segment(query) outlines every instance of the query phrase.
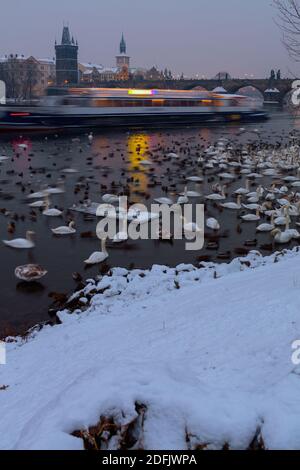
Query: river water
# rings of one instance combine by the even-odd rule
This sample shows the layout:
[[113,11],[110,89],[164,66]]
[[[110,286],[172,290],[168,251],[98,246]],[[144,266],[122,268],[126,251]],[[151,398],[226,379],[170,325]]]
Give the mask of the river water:
[[[0,240],[23,237],[28,229],[35,232],[35,248],[31,250],[16,250],[8,248],[0,242],[0,336],[23,331],[37,323],[49,320],[48,310],[53,298],[51,293],[62,294],[71,293],[77,285],[71,273],[79,273],[84,279],[94,277],[104,268],[97,265],[86,270],[83,261],[94,251],[100,248],[100,242],[94,235],[97,219],[67,210],[74,204],[87,198],[100,203],[103,193],[121,193],[125,187],[129,188],[131,201],[150,204],[154,197],[166,196],[162,186],[168,186],[168,195],[176,199],[178,192],[183,191],[186,175],[195,174],[195,166],[181,168],[163,159],[153,166],[153,171],[139,163],[141,159],[174,151],[185,158],[199,155],[210,144],[224,136],[235,144],[245,144],[258,141],[268,143],[287,141],[291,130],[300,131],[300,120],[294,119],[287,113],[277,110],[270,110],[271,120],[261,123],[242,124],[246,131],[241,133],[239,124],[232,124],[158,130],[119,130],[94,132],[94,139],[90,145],[87,135],[69,136],[0,136],[0,154],[11,157],[0,165]],[[218,253],[229,251],[231,258],[236,256],[237,247],[243,247],[245,240],[258,239],[256,249],[270,242],[270,234],[256,235],[255,224],[244,225],[241,233],[236,229],[239,222],[234,211],[228,211],[220,214],[216,208],[209,206],[208,214],[217,218],[221,223],[221,236],[216,250],[207,250],[207,242],[202,252],[186,251],[184,240],[177,240],[171,243],[152,240],[142,241],[129,241],[124,244],[109,244],[107,265],[131,268],[149,268],[153,263],[174,266],[180,263],[198,263],[202,257],[219,262]],[[58,218],[43,216],[39,210],[29,208],[27,196],[33,191],[37,191],[44,185],[55,185],[64,175],[65,193],[51,197],[51,204],[63,210],[63,216]],[[49,273],[38,283],[24,283],[15,278],[14,271],[16,267],[28,263],[40,263]],[[70,237],[55,237],[50,229],[65,224],[71,219],[75,219],[77,233]],[[208,194],[211,190],[211,181],[206,179],[199,189],[201,193]],[[230,193],[245,184],[245,179],[237,179],[230,187]],[[78,173],[65,174],[61,171],[66,168],[74,168]],[[152,172],[162,184],[152,185]],[[16,232],[9,234],[8,228],[13,220]],[[269,252],[260,250],[264,255]],[[263,183],[268,184],[267,177]]]

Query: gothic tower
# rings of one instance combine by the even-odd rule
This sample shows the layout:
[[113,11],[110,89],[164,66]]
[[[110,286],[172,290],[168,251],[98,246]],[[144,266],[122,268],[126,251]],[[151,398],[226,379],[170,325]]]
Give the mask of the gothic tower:
[[55,44],[56,58],[56,84],[60,86],[68,84],[78,84],[78,44],[70,34],[69,26],[64,26],[63,31],[61,45]]
[[122,34],[119,50],[119,55],[116,56],[116,67],[120,70],[124,69],[124,67],[128,69],[129,71],[130,63],[130,58],[126,53],[126,44],[123,33]]

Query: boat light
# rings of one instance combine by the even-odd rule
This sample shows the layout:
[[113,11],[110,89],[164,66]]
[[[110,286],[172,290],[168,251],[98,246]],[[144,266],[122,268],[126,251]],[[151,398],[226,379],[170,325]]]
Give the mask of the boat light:
[[16,112],[14,113],[10,113],[10,116],[15,117],[21,117],[28,116],[31,114],[27,112]]
[[153,95],[157,93],[157,90],[149,90],[133,89],[129,89],[128,92],[129,95]]

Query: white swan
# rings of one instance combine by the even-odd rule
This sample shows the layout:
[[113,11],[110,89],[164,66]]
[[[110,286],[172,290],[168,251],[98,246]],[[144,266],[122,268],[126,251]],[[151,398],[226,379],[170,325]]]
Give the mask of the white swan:
[[233,210],[237,210],[241,209],[241,195],[238,195],[236,203],[232,202],[223,203],[220,205],[224,208]]
[[176,153],[172,152],[171,152],[167,154],[167,157],[171,158],[178,159],[179,157]]
[[26,238],[19,238],[11,240],[3,240],[3,242],[6,246],[18,249],[29,249],[34,247],[35,243],[33,242],[33,238],[34,232],[32,231],[27,231],[26,234]]
[[56,235],[70,235],[76,233],[75,225],[75,221],[71,221],[68,226],[61,226],[50,230]]
[[220,229],[220,225],[218,221],[216,220],[218,219],[212,218],[208,218],[206,221],[206,226],[211,229],[214,230],[218,230]]
[[84,261],[84,263],[89,265],[98,264],[104,261],[108,257],[108,253],[106,249],[106,239],[101,239],[101,250],[103,251],[97,251],[92,253],[89,258]]
[[128,233],[124,231],[119,231],[121,232],[116,233],[112,239],[113,243],[120,243],[128,240]]
[[274,214],[272,214],[271,219],[271,223],[264,223],[257,226],[256,231],[261,232],[270,232],[275,229],[274,222]]
[[59,210],[55,208],[50,208],[50,202],[48,198],[46,196],[46,203],[45,210],[41,213],[46,216],[55,217],[62,215],[62,211]]
[[173,200],[169,198],[165,197],[162,197],[154,199],[154,201],[160,204],[164,204],[171,205],[173,204]]
[[184,223],[183,226],[183,231],[186,233],[199,233],[204,231],[194,222],[188,222],[186,218],[184,216],[180,216]]
[[102,200],[106,203],[114,203],[119,201],[119,196],[118,196],[111,194],[105,194],[103,195],[102,196]]
[[275,242],[281,244],[289,243],[291,241],[292,237],[292,235],[287,231],[282,232],[280,229],[276,228],[271,233],[271,234],[274,238]]
[[187,204],[189,201],[187,194],[187,186],[185,186],[184,191],[184,193],[178,197],[177,202],[177,204]]
[[46,197],[48,194],[47,190],[45,189],[43,190],[29,194],[27,197],[29,199],[37,199]]
[[245,187],[241,187],[236,190],[235,193],[235,194],[239,195],[237,194],[247,195],[249,192],[249,188],[250,180],[248,179],[247,178]]
[[56,187],[48,187],[46,190],[47,194],[61,194],[65,192],[65,186],[64,181],[59,181]]
[[46,204],[47,203],[43,200],[39,200],[37,201],[36,201],[32,203],[29,204],[29,207],[36,208],[40,208],[45,206]]
[[215,201],[221,200],[225,200],[226,198],[225,192],[225,188],[223,185],[221,193],[213,193],[206,196],[205,197],[206,199],[211,200],[217,200]]
[[78,170],[73,168],[66,168],[60,171],[67,174],[73,174],[78,173]]
[[186,178],[187,181],[196,182],[203,182],[203,178],[198,176],[190,176]]
[[241,216],[242,220],[245,221],[252,222],[260,220],[260,211],[258,207],[255,214],[251,214],[251,213]]

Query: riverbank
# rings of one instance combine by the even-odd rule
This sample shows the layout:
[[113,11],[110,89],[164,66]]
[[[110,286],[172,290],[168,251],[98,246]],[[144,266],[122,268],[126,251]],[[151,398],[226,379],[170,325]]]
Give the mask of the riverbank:
[[[219,448],[245,449],[258,444],[270,448],[300,449],[299,368],[292,363],[292,343],[300,337],[299,295],[300,289],[299,253],[296,249],[262,258],[256,251],[226,264],[206,264],[199,269],[189,265],[180,265],[176,269],[156,265],[147,271],[114,269],[111,276],[105,276],[98,282],[91,280],[82,292],[76,294],[83,308],[70,314],[66,310],[58,314],[63,324],[33,332],[27,339],[7,339],[7,364],[0,366],[0,449],[83,449],[83,440],[71,434],[85,429],[108,417],[121,429],[143,412],[143,417],[136,429],[137,437],[133,445],[156,449]],[[105,445],[114,448],[121,446],[118,432]]]

